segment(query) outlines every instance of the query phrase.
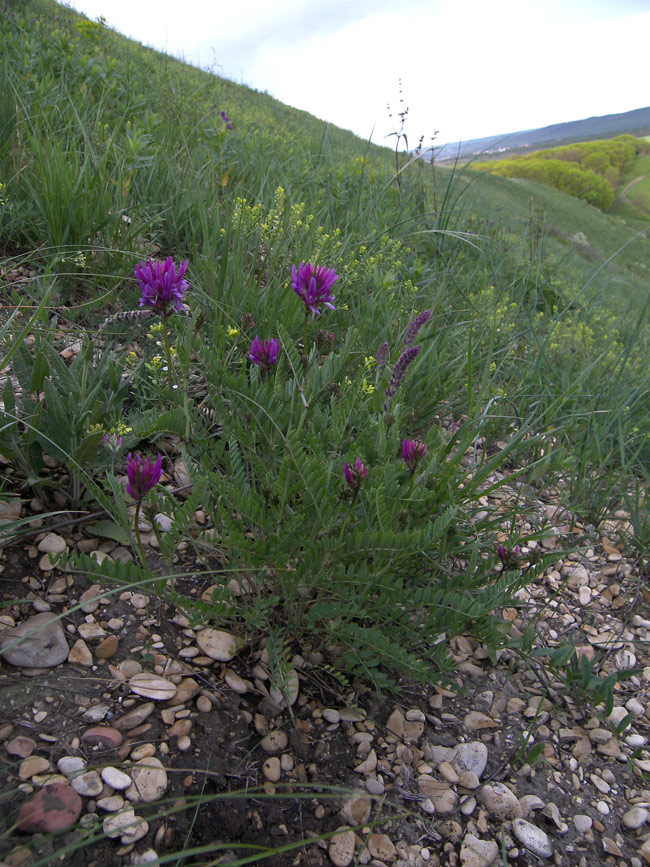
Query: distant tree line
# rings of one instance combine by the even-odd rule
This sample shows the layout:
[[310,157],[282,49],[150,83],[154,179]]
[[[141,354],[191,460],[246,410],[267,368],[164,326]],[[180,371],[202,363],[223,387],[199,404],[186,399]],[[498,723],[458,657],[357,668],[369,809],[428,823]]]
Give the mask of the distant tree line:
[[491,162],[473,163],[472,168],[487,171],[505,177],[529,179],[566,192],[603,210],[610,208],[615,198],[615,187],[620,184],[622,174],[630,168],[639,154],[649,149],[648,142],[630,135],[621,135],[611,139],[571,144],[538,151],[532,154]]

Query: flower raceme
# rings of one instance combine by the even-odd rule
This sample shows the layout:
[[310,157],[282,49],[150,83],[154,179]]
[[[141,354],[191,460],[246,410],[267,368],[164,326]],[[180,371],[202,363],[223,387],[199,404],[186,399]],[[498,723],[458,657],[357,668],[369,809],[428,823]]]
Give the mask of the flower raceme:
[[140,285],[142,292],[140,300],[140,307],[150,307],[157,312],[165,316],[172,312],[171,308],[177,311],[181,310],[183,296],[189,285],[184,276],[188,263],[187,259],[177,267],[170,256],[163,262],[142,261],[135,269],[135,275]]
[[252,343],[248,359],[266,371],[270,370],[277,361],[278,351],[279,347],[278,340],[274,338],[267,340],[262,340],[256,335]]
[[402,456],[412,476],[419,462],[426,453],[428,446],[419,440],[408,440],[404,439],[402,445]]
[[409,324],[404,341],[404,346],[407,347],[411,346],[414,342],[421,328],[431,317],[431,310],[427,309],[421,313]]
[[318,305],[322,305],[332,310],[336,309],[333,303],[335,299],[330,290],[338,277],[334,269],[328,269],[323,266],[315,266],[308,262],[301,262],[297,270],[294,264],[292,268],[292,288],[301,299],[305,305],[306,310],[310,310],[316,317],[322,313]]
[[344,472],[346,480],[348,484],[355,494],[357,493],[368,474],[368,468],[363,465],[360,458],[357,458],[356,465],[353,469],[346,461],[344,468]]
[[149,456],[143,460],[142,456],[129,453],[127,459],[127,481],[126,489],[130,496],[137,502],[141,502],[149,491],[159,483],[162,473],[162,455],[158,454],[154,462]]
[[384,412],[388,410],[393,397],[401,385],[408,368],[416,359],[422,347],[418,346],[405,348],[393,368],[389,382],[385,392],[386,399],[384,405]]

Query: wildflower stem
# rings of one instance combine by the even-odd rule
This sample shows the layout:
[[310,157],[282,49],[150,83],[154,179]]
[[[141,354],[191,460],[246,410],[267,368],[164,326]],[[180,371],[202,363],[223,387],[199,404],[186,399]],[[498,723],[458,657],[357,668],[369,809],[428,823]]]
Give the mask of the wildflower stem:
[[142,500],[140,499],[136,501],[134,521],[134,532],[137,544],[139,556],[143,566],[147,569],[146,557],[144,551],[139,528],[139,522]]
[[339,537],[339,545],[341,544],[344,536],[344,533],[348,525],[352,512],[356,499],[358,495],[358,488],[354,493],[345,519],[342,525],[341,530]]
[[173,400],[173,390],[172,367],[171,347],[170,347],[168,331],[166,324],[166,318],[163,318],[163,336],[167,362],[167,376],[170,394],[170,400]]
[[308,307],[305,312],[304,326],[303,347],[303,351],[306,361],[309,356],[309,352],[307,342],[307,327],[309,312]]

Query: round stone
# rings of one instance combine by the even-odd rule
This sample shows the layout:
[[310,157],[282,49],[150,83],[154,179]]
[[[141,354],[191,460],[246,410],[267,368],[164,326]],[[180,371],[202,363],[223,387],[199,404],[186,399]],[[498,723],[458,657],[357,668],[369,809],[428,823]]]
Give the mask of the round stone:
[[117,635],[110,635],[100,641],[95,650],[96,658],[103,659],[109,659],[113,657],[117,651],[119,646],[119,641]]
[[19,667],[45,668],[55,666],[65,661],[68,657],[69,649],[60,620],[57,615],[51,612],[43,612],[29,618],[17,627],[5,630],[0,636],[0,651],[6,662]]
[[114,789],[120,791],[129,787],[132,783],[131,777],[118,769],[111,766],[107,766],[101,770],[101,777],[103,781]]
[[455,769],[460,773],[464,771],[472,771],[480,779],[487,765],[488,755],[487,745],[479,741],[472,741],[459,744],[455,749],[452,764]]
[[646,808],[634,806],[623,814],[622,819],[622,824],[629,829],[635,830],[643,826],[648,821],[649,813]]
[[9,754],[22,758],[26,758],[31,755],[36,745],[33,739],[23,736],[17,736],[6,743],[5,748]]
[[483,786],[479,793],[479,800],[487,810],[491,817],[499,821],[506,821],[517,817],[522,818],[523,811],[516,796],[506,785],[500,782],[493,782]]
[[42,788],[32,799],[21,807],[16,822],[16,826],[19,830],[29,833],[41,833],[45,834],[61,832],[68,829],[78,820],[82,807],[82,802],[80,797],[68,783],[53,783]]
[[103,789],[103,784],[99,775],[96,771],[92,770],[75,776],[71,781],[71,785],[76,792],[83,797],[94,797],[100,794]]
[[146,757],[135,763],[131,770],[131,776],[133,780],[133,786],[126,790],[127,797],[133,801],[140,800],[148,803],[161,799],[166,792],[168,783],[166,771],[160,760],[154,757]]
[[36,755],[32,755],[22,761],[19,768],[18,775],[20,780],[25,781],[38,774],[46,773],[52,770],[52,766],[46,758]]
[[72,776],[84,772],[86,768],[86,763],[83,758],[75,756],[62,756],[57,762],[57,767],[60,772],[66,776]]
[[97,726],[86,730],[81,737],[81,741],[91,746],[95,746],[99,745],[105,749],[115,749],[121,745],[123,740],[122,734],[113,727],[101,726]]
[[228,662],[236,655],[239,645],[237,638],[233,634],[207,627],[198,632],[196,636],[196,643],[204,654],[214,660]]
[[286,733],[280,729],[275,729],[267,734],[262,740],[261,745],[262,749],[268,754],[273,755],[280,753],[287,748],[288,740]]
[[334,867],[348,867],[351,863],[354,857],[355,841],[355,835],[353,831],[346,826],[341,826],[336,832],[329,842],[328,851],[329,858]]
[[266,779],[271,782],[277,782],[281,776],[281,764],[279,759],[275,756],[270,756],[264,763],[262,769]]

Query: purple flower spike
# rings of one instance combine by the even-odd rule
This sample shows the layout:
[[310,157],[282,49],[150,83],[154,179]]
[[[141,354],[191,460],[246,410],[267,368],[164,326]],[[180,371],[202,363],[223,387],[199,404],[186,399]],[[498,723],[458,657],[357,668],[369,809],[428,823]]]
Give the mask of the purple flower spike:
[[363,465],[360,458],[357,459],[355,468],[350,467],[348,463],[345,463],[344,468],[345,477],[348,484],[355,493],[360,489],[361,485],[368,474],[368,468]]
[[170,256],[163,263],[150,261],[143,262],[134,270],[142,291],[140,302],[140,307],[150,307],[165,317],[171,313],[171,305],[177,312],[181,309],[183,296],[189,285],[183,276],[188,266],[188,260],[177,267]]
[[226,127],[226,129],[231,130],[233,129],[233,125],[230,121],[225,111],[221,110],[219,113]]
[[404,340],[404,346],[407,347],[411,346],[414,342],[421,328],[431,317],[431,310],[427,309],[417,316],[409,325],[406,336]]
[[415,471],[417,465],[427,451],[427,446],[419,440],[408,440],[404,439],[402,445],[402,456],[412,476]]
[[512,550],[498,543],[497,546],[497,555],[501,562],[503,570],[508,569],[517,568],[519,564],[518,560],[520,553],[520,546],[515,546]]
[[129,452],[127,459],[127,476],[128,480],[126,488],[130,496],[139,503],[145,497],[147,493],[159,483],[162,472],[162,455],[158,454],[154,463],[150,457],[143,459],[141,455],[132,456]]
[[297,270],[294,264],[292,268],[292,288],[304,302],[306,309],[311,310],[315,316],[320,315],[321,311],[318,305],[323,305],[332,310],[336,309],[333,302],[335,298],[330,291],[338,276],[333,269],[328,269],[323,266],[315,266],[308,262],[301,262]]
[[416,359],[420,351],[420,346],[405,348],[393,368],[389,382],[385,392],[386,400],[384,404],[384,413],[388,410],[393,397],[401,385],[408,368]]
[[277,339],[262,340],[256,335],[252,343],[250,352],[248,358],[254,363],[267,371],[271,369],[277,360],[279,345]]

